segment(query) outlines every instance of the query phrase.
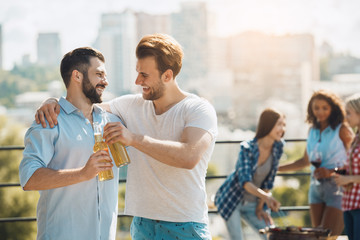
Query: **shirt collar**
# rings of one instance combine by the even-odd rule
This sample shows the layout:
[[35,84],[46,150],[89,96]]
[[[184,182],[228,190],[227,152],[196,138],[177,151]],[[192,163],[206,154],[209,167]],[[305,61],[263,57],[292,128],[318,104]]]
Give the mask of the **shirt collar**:
[[79,110],[67,100],[66,99],[65,97],[61,97],[59,100],[59,104],[66,114],[69,114],[74,113],[72,112]]
[[[59,100],[59,104],[66,114],[70,114],[74,112],[80,110],[77,108],[64,97],[61,97]],[[105,112],[102,108],[94,104],[93,106],[93,110],[96,114],[100,114]]]

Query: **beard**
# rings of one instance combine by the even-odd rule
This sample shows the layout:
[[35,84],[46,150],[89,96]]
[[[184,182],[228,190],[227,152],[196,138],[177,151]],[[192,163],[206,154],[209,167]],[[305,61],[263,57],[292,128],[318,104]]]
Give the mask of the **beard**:
[[92,86],[88,77],[84,75],[84,78],[82,82],[82,90],[85,96],[90,100],[92,104],[98,103],[102,103],[102,101],[101,94],[98,94],[96,90],[96,87]]
[[156,100],[160,98],[164,95],[165,87],[165,85],[161,82],[160,78],[158,82],[154,87],[151,88],[152,91],[149,94],[145,95],[143,93],[143,98],[146,100]]

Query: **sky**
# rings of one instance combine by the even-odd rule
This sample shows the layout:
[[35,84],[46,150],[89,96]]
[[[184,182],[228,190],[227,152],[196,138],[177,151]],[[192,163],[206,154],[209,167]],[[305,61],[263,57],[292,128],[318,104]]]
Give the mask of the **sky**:
[[[259,31],[276,35],[306,33],[312,33],[318,46],[325,40],[329,43],[338,51],[350,53],[355,56],[360,57],[360,15],[358,11],[360,7],[360,1],[355,0],[228,0],[205,0],[208,4],[208,9],[215,18],[211,31],[220,36],[228,36],[245,31]],[[39,32],[60,32],[63,54],[77,47],[92,45],[97,35],[100,24],[101,13],[112,12],[121,12],[127,8],[137,11],[141,11],[154,14],[161,14],[179,11],[181,0],[50,0],[0,0],[0,21],[3,31],[3,60],[5,69],[11,69],[15,62],[20,63],[23,54],[30,54],[31,60],[36,61],[36,40]]]

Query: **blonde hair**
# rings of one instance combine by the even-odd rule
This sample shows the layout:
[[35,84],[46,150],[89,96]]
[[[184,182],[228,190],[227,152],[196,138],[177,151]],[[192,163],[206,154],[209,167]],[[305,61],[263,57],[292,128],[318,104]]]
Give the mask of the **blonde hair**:
[[183,51],[180,44],[176,40],[170,36],[165,34],[153,34],[151,35],[147,35],[142,38],[139,43],[136,49],[136,55],[138,59],[142,59],[150,56],[154,57],[157,64],[158,69],[160,72],[162,75],[166,70],[171,69],[173,72],[174,79],[180,71],[181,67],[182,67]]
[[351,107],[356,113],[360,113],[360,93],[357,93],[352,95],[346,99],[346,106]]

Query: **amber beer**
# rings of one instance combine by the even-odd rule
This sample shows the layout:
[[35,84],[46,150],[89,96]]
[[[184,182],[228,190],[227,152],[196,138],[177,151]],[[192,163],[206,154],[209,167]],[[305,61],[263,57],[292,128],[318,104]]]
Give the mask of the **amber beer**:
[[[106,143],[103,140],[101,132],[101,126],[98,122],[94,122],[93,124],[94,128],[94,133],[95,143],[93,148],[93,152],[98,152],[96,151],[104,150],[108,152],[108,147]],[[98,176],[100,181],[103,181],[113,179],[114,177],[112,169],[108,170],[106,170],[99,172]],[[106,162],[105,159],[104,162]]]
[[[108,144],[112,156],[116,166],[119,167],[124,166],[130,163],[130,159],[126,150],[126,149],[123,144],[119,142],[116,142],[112,144]],[[109,118],[105,115],[102,116],[103,120],[102,120],[104,123],[105,124],[110,122]]]
[[116,142],[112,144],[109,144],[110,151],[117,167],[125,166],[126,165],[130,163],[130,159],[126,150],[124,146],[119,142]]

